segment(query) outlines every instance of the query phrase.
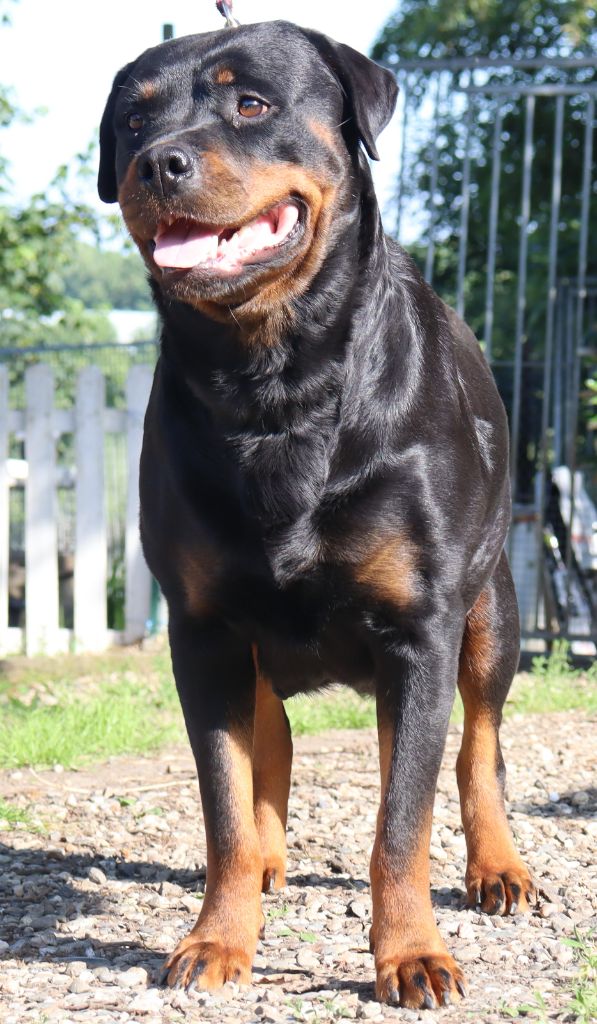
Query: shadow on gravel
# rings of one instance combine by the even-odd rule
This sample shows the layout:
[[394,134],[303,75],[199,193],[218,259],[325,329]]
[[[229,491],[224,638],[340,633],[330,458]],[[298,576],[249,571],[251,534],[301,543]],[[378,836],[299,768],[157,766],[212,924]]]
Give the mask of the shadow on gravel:
[[[72,961],[84,961],[90,968],[105,967],[112,971],[120,971],[131,965],[142,965],[151,972],[154,984],[168,950],[155,950],[127,936],[127,924],[119,912],[120,892],[102,884],[101,876],[93,878],[92,868],[99,869],[110,880],[135,881],[142,885],[169,882],[191,891],[203,888],[204,870],[176,870],[160,862],[138,861],[103,857],[99,854],[65,854],[53,849],[16,849],[0,842],[0,898],[3,909],[2,939],[9,944],[0,960],[17,957],[27,962],[62,963]],[[331,875],[299,874],[290,876],[287,883],[294,888],[322,887],[330,890],[339,887],[352,890],[357,895],[369,889],[369,881],[359,878]],[[110,941],[57,931],[57,924],[100,914],[113,920]],[[433,904],[438,907],[462,907],[464,893],[456,888],[440,887],[432,890]],[[95,887],[82,892],[73,884],[75,879],[89,879],[91,871]],[[325,986],[357,990],[358,984],[331,979]],[[270,967],[265,973],[269,976],[276,971]],[[297,969],[297,977],[305,972]]]
[[189,889],[196,890],[199,883],[205,879],[205,869],[194,870],[174,869],[162,863],[110,857],[106,858],[99,854],[62,854],[54,850],[34,849],[16,849],[0,842],[0,869],[3,875],[13,872],[19,875],[22,881],[31,875],[41,875],[50,876],[65,873],[77,878],[87,878],[92,867],[100,868],[109,878],[115,879],[155,882],[167,881]]
[[[146,883],[170,882],[190,891],[197,891],[205,877],[204,871],[176,870],[161,863],[105,858],[98,854],[75,854],[57,855],[54,850],[34,849],[15,849],[0,842],[0,900],[2,904],[2,939],[10,945],[0,959],[16,956],[26,960],[100,960],[102,965],[111,966],[110,959],[120,959],[130,952],[135,963],[158,954],[142,945],[125,941],[111,943],[105,946],[95,939],[78,938],[75,934],[61,934],[67,948],[61,956],[60,947],[44,949],[40,942],[47,930],[46,946],[52,946],[48,939],[60,921],[69,922],[81,917],[106,914],[114,917],[116,936],[120,929],[118,907],[118,893],[107,889],[99,879],[96,888],[81,893],[73,884],[74,879],[88,878],[93,868],[100,869],[108,879]],[[52,913],[48,906],[56,908]]]
[[582,791],[586,796],[581,804],[576,802],[579,796],[578,791],[573,791],[566,793],[558,794],[558,801],[547,800],[540,804],[534,803],[530,804],[516,803],[516,809],[531,816],[556,817],[568,819],[586,819],[594,817],[597,810],[597,788],[589,787]]

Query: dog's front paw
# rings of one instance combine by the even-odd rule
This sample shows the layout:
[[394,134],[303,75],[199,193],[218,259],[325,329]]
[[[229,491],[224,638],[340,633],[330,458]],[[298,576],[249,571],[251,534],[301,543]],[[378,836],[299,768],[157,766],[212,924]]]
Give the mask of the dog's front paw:
[[494,868],[478,869],[467,872],[467,906],[491,915],[511,915],[529,912],[536,899],[535,885],[525,867],[521,864],[504,870],[498,870]]
[[211,941],[199,941],[188,935],[179,945],[165,963],[160,978],[160,983],[173,987],[189,989],[210,990],[217,989],[230,980],[242,984],[250,984],[252,960],[247,951]]
[[457,1002],[465,995],[464,976],[454,959],[448,953],[411,958],[398,956],[385,958],[376,964],[377,975],[376,990],[377,998],[382,1002],[392,1005],[413,1009],[430,1009],[450,1005]]

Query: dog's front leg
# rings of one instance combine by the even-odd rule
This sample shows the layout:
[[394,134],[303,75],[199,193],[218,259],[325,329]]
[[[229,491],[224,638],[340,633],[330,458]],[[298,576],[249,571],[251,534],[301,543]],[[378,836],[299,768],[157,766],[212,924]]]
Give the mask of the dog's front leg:
[[262,856],[253,813],[252,755],[255,696],[255,673],[250,647],[245,648],[225,626],[203,626],[195,621],[172,616],[170,634],[174,673],[197,766],[207,841],[207,868],[206,891],[200,915],[193,929],[179,944],[164,966],[164,978],[169,985],[213,989],[229,981],[248,983],[251,977],[251,967],[263,919],[261,910]]
[[381,802],[371,863],[372,913],[371,945],[375,955],[378,999],[411,1008],[430,1008],[458,1000],[463,991],[463,973],[448,953],[435,922],[430,896],[429,849],[434,796],[456,684],[458,660],[464,617],[444,613],[416,623],[409,637],[385,635],[384,652],[380,655],[376,681],[381,775]]

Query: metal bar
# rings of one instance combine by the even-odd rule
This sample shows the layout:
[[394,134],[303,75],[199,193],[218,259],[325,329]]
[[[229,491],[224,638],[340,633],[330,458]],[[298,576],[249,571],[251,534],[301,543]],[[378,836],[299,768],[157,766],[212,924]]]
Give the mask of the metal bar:
[[542,593],[543,573],[543,555],[548,463],[547,446],[551,393],[555,302],[557,293],[557,250],[561,195],[563,134],[565,97],[561,95],[557,97],[555,114],[551,206],[549,244],[549,259],[543,385],[543,398],[541,422],[541,434],[538,464],[539,478],[539,502],[536,538],[537,567],[536,586],[537,603],[535,620],[537,627]]
[[[574,398],[573,393],[573,381],[575,377],[574,325],[573,292],[570,286],[567,293],[566,315],[566,335],[565,339],[566,353],[564,380],[564,417],[563,456],[562,463],[570,466],[570,437],[572,430],[573,417],[572,410]],[[570,589],[567,585],[566,603],[564,614],[564,628],[567,632],[569,625],[569,605]],[[571,547],[570,541],[571,529],[570,525],[566,540],[566,554],[565,565],[569,566]]]
[[583,174],[581,197],[581,217],[579,243],[578,272],[578,289],[576,323],[576,335],[577,347],[580,348],[582,341],[582,332],[584,308],[586,295],[587,257],[588,243],[589,215],[592,169],[593,135],[593,125],[595,113],[595,101],[591,95],[587,104],[584,149]]
[[457,299],[456,308],[459,315],[464,317],[464,288],[466,264],[466,253],[468,238],[468,229],[470,205],[470,139],[472,116],[472,100],[468,99],[465,121],[464,153],[461,198],[462,202],[461,209],[458,265],[457,288]]
[[404,196],[404,180],[406,157],[406,142],[408,123],[409,106],[408,101],[408,76],[403,87],[403,107],[401,131],[402,133],[401,140],[400,161],[398,178],[397,182],[396,203],[395,236],[399,240],[400,234],[403,202]]
[[569,456],[568,463],[570,474],[570,517],[566,564],[568,574],[567,583],[567,619],[571,611],[569,607],[570,600],[573,526],[576,502],[576,438],[578,419],[581,367],[581,352],[583,336],[583,319],[586,294],[586,280],[590,198],[592,170],[593,128],[595,109],[594,98],[590,97],[587,105],[585,129],[579,244],[576,307],[574,338],[574,359],[573,364],[571,416],[569,427]]
[[556,342],[553,375],[554,394],[553,411],[554,464],[558,465],[562,462],[563,444],[562,413],[563,397],[562,383],[563,373],[562,356],[564,341],[564,317],[566,285],[561,285],[558,290],[558,299],[556,309]]
[[512,498],[516,499],[516,491],[520,429],[520,414],[522,378],[522,361],[524,340],[523,335],[525,319],[528,242],[528,227],[530,216],[531,178],[533,155],[533,128],[535,105],[535,98],[530,96],[526,98],[525,111],[525,132],[523,158],[523,173],[518,271],[518,281],[515,340],[515,358],[511,426],[511,478]]
[[435,197],[437,188],[438,168],[438,146],[440,91],[440,74],[436,78],[436,85],[434,105],[434,134],[432,150],[429,193],[429,239],[427,249],[425,267],[425,280],[432,285],[435,250],[435,232],[436,220]]
[[597,94],[597,87],[594,83],[569,85],[554,84],[550,85],[518,85],[514,83],[510,85],[493,85],[489,83],[484,86],[478,86],[464,87],[458,91],[465,93],[476,94],[507,95],[514,98],[522,96],[541,96],[545,97],[562,95],[569,96],[580,94],[586,94],[593,95]]
[[492,154],[492,171],[489,222],[485,317],[484,343],[486,360],[491,363],[492,353],[492,340],[494,309],[494,287],[497,243],[497,229],[499,206],[499,195],[501,164],[501,136],[503,120],[503,109],[498,108],[495,121]]

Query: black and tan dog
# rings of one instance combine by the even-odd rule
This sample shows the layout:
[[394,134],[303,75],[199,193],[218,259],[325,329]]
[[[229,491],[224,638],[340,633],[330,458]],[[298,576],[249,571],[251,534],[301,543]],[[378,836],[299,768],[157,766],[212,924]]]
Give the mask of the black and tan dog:
[[285,885],[285,828],[293,748],[282,699],[339,680],[377,699],[382,794],[371,864],[372,936],[379,999],[415,1008],[446,1004],[463,993],[463,977],[438,932],[430,900],[429,847],[434,792],[457,683],[464,702],[466,724],[457,769],[468,854],[466,882],[469,903],[491,914],[526,911],[534,886],[512,840],[503,803],[504,770],[498,739],[502,708],[518,658],[518,617],[510,574],[502,549],[509,519],[506,419],[490,373],[471,331],[433,293],[403,250],[384,235],[365,153],[376,159],[375,139],[392,114],[397,93],[393,76],[353,50],[314,32],[279,21],[183,38],[152,48],[118,73],[102,122],[99,191],[105,202],[119,201],[127,225],[146,262],[163,323],[162,346],[146,420],[141,472],[141,528],[145,555],[168,600],[174,673],[198,770],[207,837],[207,891],[199,919],[165,964],[168,984],[213,988],[232,978],[247,983],[262,923],[261,891]]

